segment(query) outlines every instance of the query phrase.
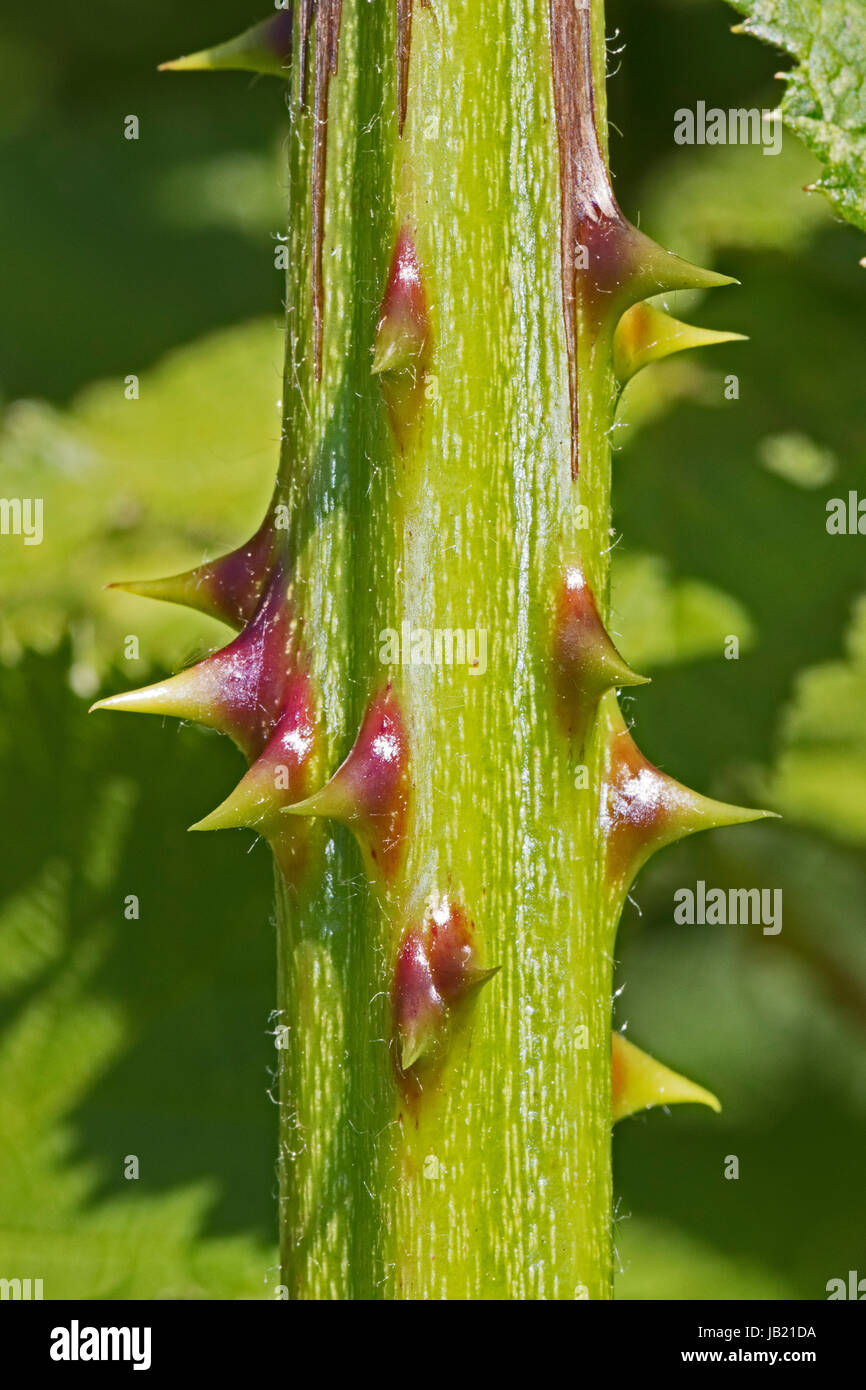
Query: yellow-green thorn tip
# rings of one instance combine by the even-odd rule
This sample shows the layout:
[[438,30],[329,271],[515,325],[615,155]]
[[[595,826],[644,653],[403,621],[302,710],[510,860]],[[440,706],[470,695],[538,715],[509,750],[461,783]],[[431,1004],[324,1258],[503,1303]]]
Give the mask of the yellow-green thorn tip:
[[174,71],[237,70],[288,78],[290,70],[292,51],[292,10],[282,10],[233,39],[217,45],[159,65],[159,71]]
[[[282,795],[292,795],[293,783],[304,779],[303,759],[299,759],[291,769],[275,767],[276,760],[270,745],[228,797],[208,815],[189,827],[190,831],[250,830],[267,840],[286,881],[297,885],[311,863],[313,842],[311,827],[287,821],[280,813],[280,800]],[[289,774],[284,792],[275,791],[274,770],[278,773],[283,770]]]
[[254,799],[247,795],[242,781],[225,800],[210,813],[187,828],[191,832],[199,832],[246,828],[255,829],[267,816],[269,808],[267,800],[264,796]]
[[333,818],[351,827],[372,870],[386,879],[391,878],[401,860],[404,847],[410,785],[407,741],[400,702],[389,685],[371,697],[355,742],[346,759],[325,785],[311,795],[285,806],[283,811],[293,816],[321,816]]
[[225,675],[219,653],[165,680],[99,700],[91,707],[90,712],[102,710],[157,715],[188,721],[229,735],[249,757],[256,751],[248,738],[243,711],[235,710],[230,691],[226,700]]
[[92,705],[89,712],[101,710],[153,714],[187,719],[214,727],[213,702],[219,692],[198,667],[193,667],[165,680],[99,700]]
[[717,1113],[721,1110],[720,1102],[710,1091],[667,1067],[631,1043],[621,1034],[614,1031],[612,1035],[612,1113],[614,1123],[627,1116],[647,1108],[682,1103],[696,1103],[706,1105]]
[[329,781],[316,792],[301,801],[282,807],[282,814],[301,817],[322,817],[334,819],[348,825],[356,818],[356,808],[344,794],[341,787]]
[[680,351],[735,341],[745,341],[745,335],[733,332],[721,332],[688,325],[647,303],[638,303],[627,310],[620,319],[614,334],[613,349],[614,372],[622,386],[647,365]]
[[226,615],[214,597],[204,588],[195,582],[196,570],[151,580],[116,581],[104,586],[107,590],[123,592],[134,596],[167,602],[195,609],[225,622]]
[[412,337],[393,325],[388,323],[377,335],[371,367],[371,373],[377,375],[387,371],[399,371],[417,366],[420,350]]
[[698,831],[732,826],[777,816],[775,812],[732,805],[703,796],[675,780],[652,764],[637,748],[614,697],[604,697],[604,710],[607,723],[606,762],[600,811],[600,819],[607,843],[607,871],[610,887],[616,893],[624,893],[648,859],[660,849]]
[[656,263],[662,288],[661,293],[683,289],[709,289],[736,286],[741,283],[737,278],[698,266],[670,252],[664,251],[664,260],[660,257]]
[[620,314],[629,306],[658,294],[687,289],[706,289],[722,287],[739,283],[735,278],[696,265],[670,252],[631,224],[623,222],[618,229],[618,251],[621,257],[624,274],[622,281],[623,294],[613,294],[610,307]]
[[408,1036],[403,1042],[401,1046],[400,1064],[403,1072],[407,1072],[421,1054],[423,1050],[423,1044],[419,1037],[411,1040]]
[[230,795],[211,813],[189,828],[195,832],[247,828],[266,838],[287,881],[297,883],[312,862],[313,850],[320,837],[312,827],[286,818],[281,814],[284,806],[300,798],[309,788],[310,775],[316,760],[318,737],[314,692],[305,666],[300,666],[290,674],[283,696],[281,715],[265,747]]

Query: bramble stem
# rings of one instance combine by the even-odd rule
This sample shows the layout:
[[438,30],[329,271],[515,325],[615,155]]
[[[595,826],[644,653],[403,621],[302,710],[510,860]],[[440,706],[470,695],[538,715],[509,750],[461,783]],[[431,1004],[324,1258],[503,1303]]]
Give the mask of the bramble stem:
[[[560,261],[561,193],[549,13],[534,0],[443,1],[414,6],[405,129],[398,136],[394,16],[385,6],[344,0],[338,74],[330,82],[325,186],[321,378],[317,381],[311,288],[313,116],[300,108],[297,64],[290,91],[288,342],[279,497],[288,504],[291,589],[321,702],[323,782],[352,745],[370,698],[388,682],[405,724],[410,785],[403,860],[388,880],[371,879],[349,830],[324,821],[321,869],[302,890],[278,882],[280,1115],[282,1279],[292,1298],[607,1298],[611,1287],[610,1014],[613,927],[606,909],[599,816],[603,762],[598,729],[581,745],[565,738],[555,696],[550,645],[555,596],[569,565],[584,567],[604,621],[608,578],[611,374],[608,355],[592,357],[578,333],[577,372],[581,423],[579,479],[573,481],[568,359]],[[480,967],[501,967],[456,1018],[444,1058],[401,1072],[391,982],[401,944],[430,911],[463,913]],[[429,344],[407,377],[371,372],[372,352],[394,245],[403,228],[412,237],[429,315]],[[476,664],[380,659],[386,629],[401,634],[407,630],[472,634]],[[602,3],[592,0],[592,76],[575,53],[584,93],[595,89],[596,122],[604,123]]]
[[218,616],[239,633],[228,645],[168,680],[109,697],[94,707],[188,718],[230,735],[249,763],[234,791],[192,830],[251,828],[270,842],[278,867],[281,1294],[310,1298],[607,1298],[611,1295],[610,1123],[649,1105],[718,1100],[608,1029],[616,925],[630,885],[652,854],[688,834],[757,819],[769,813],[712,801],[653,766],[634,743],[615,691],[642,683],[608,634],[611,432],[620,387],[653,359],[738,336],[692,328],[645,301],[667,291],[732,283],[665,250],[623,217],[613,193],[605,157],[603,2],[551,0],[545,17],[531,0],[479,0],[470,25],[458,0],[421,4],[412,40],[412,0],[396,0],[396,19],[363,0],[303,0],[228,42],[165,65],[177,69],[240,67],[290,80],[289,266],[282,450],[275,495],[261,526],[235,550],[184,573],[120,586]]

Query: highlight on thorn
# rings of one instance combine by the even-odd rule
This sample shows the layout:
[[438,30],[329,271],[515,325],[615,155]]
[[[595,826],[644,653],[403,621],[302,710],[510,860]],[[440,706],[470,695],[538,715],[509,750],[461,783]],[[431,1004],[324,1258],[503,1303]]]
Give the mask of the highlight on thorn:
[[251,761],[262,751],[278,719],[282,707],[294,627],[286,602],[284,570],[280,565],[273,573],[253,619],[231,643],[184,671],[165,680],[96,702],[91,710],[113,710],[166,715],[192,721],[228,734]]
[[322,816],[334,819],[350,827],[355,834],[371,876],[386,883],[393,878],[403,858],[410,796],[409,756],[408,743],[400,702],[389,684],[371,699],[354,744],[345,760],[324,786],[302,801],[283,807],[283,814],[295,816]]
[[433,895],[420,925],[404,932],[395,963],[392,990],[392,1009],[398,1052],[398,1070],[405,1075],[418,1064],[440,1061],[453,1027],[459,1020],[463,1009],[479,988],[493,978],[499,968],[485,969],[478,964],[474,927],[461,907],[444,894],[440,899]]
[[634,672],[618,651],[602,623],[594,598],[581,566],[576,563],[567,567],[558,585],[554,610],[552,644],[556,696],[561,720],[568,736],[582,746],[603,694],[616,687],[633,687],[648,683],[648,678]]
[[606,728],[605,766],[601,792],[600,821],[607,843],[607,875],[609,886],[614,895],[624,896],[639,870],[656,851],[698,831],[746,823],[774,816],[773,812],[730,805],[702,796],[669,776],[651,763],[638,749],[622,716],[614,696],[605,698]]

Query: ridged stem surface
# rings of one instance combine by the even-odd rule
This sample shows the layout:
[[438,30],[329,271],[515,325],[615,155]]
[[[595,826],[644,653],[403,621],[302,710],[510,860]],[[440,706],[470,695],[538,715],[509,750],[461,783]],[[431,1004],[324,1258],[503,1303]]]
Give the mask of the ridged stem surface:
[[[604,906],[600,733],[591,729],[584,744],[566,737],[556,699],[551,642],[557,596],[567,567],[583,565],[604,620],[609,541],[609,361],[592,359],[592,340],[579,334],[580,476],[574,481],[560,253],[560,177],[548,9],[530,0],[443,0],[414,7],[405,128],[398,137],[394,19],[385,6],[345,0],[337,75],[331,81],[327,139],[322,374],[317,382],[311,299],[311,114],[298,110],[298,72],[290,85],[288,335],[283,454],[278,495],[288,506],[291,588],[321,708],[321,784],[350,750],[370,699],[389,682],[405,723],[410,787],[402,861],[386,882],[371,876],[348,829],[321,823],[321,867],[300,890],[278,882],[281,1163],[282,1276],[292,1298],[600,1298],[610,1293],[610,1017],[612,926]],[[395,964],[404,936],[444,904],[464,914],[481,967],[501,967],[462,1012],[441,1061],[401,1077],[391,995]],[[419,390],[389,413],[386,381],[370,369],[393,246],[405,227],[413,240],[429,313],[430,341]],[[412,633],[474,633],[476,665],[412,660]],[[381,661],[384,631],[400,633],[409,661]],[[593,5],[594,66],[603,63],[601,5]]]

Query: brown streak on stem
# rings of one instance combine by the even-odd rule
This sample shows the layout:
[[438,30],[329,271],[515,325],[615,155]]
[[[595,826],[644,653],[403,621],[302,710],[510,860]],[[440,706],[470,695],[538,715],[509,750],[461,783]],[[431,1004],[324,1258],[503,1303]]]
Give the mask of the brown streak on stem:
[[299,21],[300,33],[300,63],[299,102],[302,108],[306,106],[307,100],[307,78],[309,51],[309,38],[312,21],[313,0],[301,0]]
[[595,112],[591,43],[591,18],[589,0],[550,0],[551,47],[554,91],[560,158],[561,222],[561,267],[563,306],[568,359],[572,434],[572,478],[577,479],[579,466],[579,415],[576,353],[578,284],[578,253],[588,224],[622,220],[598,139]]
[[413,0],[396,0],[397,29],[396,50],[397,81],[398,133],[402,137],[407,111],[409,59],[410,61]]
[[316,21],[311,190],[312,212],[312,287],[315,376],[317,381],[321,380],[324,296],[322,266],[327,145],[328,103],[330,79],[337,69],[342,0],[320,0]]
[[341,27],[342,5],[342,0],[334,0],[329,38],[330,50],[330,73],[336,76],[338,68],[338,59],[339,39]]

